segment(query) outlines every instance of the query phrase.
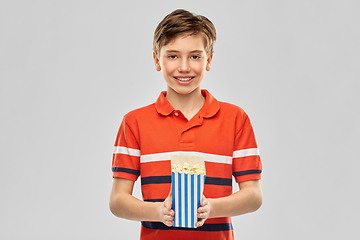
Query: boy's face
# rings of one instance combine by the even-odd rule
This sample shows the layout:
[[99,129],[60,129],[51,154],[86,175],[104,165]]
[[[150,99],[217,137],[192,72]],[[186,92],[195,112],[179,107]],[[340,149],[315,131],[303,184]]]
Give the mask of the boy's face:
[[161,48],[159,54],[154,53],[154,59],[157,72],[158,71],[162,71],[163,76],[167,84],[168,93],[170,91],[179,94],[188,94],[197,89],[199,90],[206,71],[209,71],[211,66],[212,56],[207,56],[204,43],[204,38],[201,34],[193,35],[184,34],[178,36],[166,45]]

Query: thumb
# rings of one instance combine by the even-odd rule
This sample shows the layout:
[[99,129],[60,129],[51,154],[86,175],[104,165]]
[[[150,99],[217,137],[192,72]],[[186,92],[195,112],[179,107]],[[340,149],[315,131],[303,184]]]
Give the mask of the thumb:
[[172,193],[170,190],[170,192],[167,198],[166,198],[164,203],[165,207],[169,210],[171,210],[172,206]]

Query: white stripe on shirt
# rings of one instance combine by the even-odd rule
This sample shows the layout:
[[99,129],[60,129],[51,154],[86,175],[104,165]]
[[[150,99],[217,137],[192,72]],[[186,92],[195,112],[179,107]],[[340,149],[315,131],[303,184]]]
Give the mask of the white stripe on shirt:
[[196,156],[203,157],[204,161],[216,163],[232,164],[232,159],[235,158],[260,155],[258,148],[245,149],[236,151],[234,151],[232,157],[228,156],[212,154],[207,153],[195,152],[180,151],[172,152],[168,152],[152,154],[141,155],[140,150],[136,149],[128,148],[118,146],[114,148],[114,154],[124,154],[132,156],[140,157],[140,162],[143,163],[158,161],[170,160],[172,155],[192,156]]
[[140,150],[136,149],[128,148],[119,146],[115,146],[114,149],[114,154],[125,154],[127,155],[140,157],[141,153]]
[[253,156],[260,155],[259,150],[258,148],[253,148],[249,149],[246,149],[242,150],[234,151],[233,156],[233,158],[238,158],[242,157]]
[[172,155],[192,156],[196,156],[203,157],[204,161],[218,163],[231,164],[232,162],[232,157],[228,156],[218,155],[205,153],[197,152],[192,152],[176,151],[178,152],[173,152],[159,153],[155,154],[141,155],[141,160],[140,158],[141,163],[143,163],[155,161],[159,161],[170,160]]

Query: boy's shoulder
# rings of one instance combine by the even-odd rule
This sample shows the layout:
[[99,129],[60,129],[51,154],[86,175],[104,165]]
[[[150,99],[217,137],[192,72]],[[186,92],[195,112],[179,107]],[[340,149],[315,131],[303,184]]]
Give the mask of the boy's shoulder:
[[124,115],[124,118],[128,119],[132,119],[137,118],[144,116],[149,116],[149,114],[153,113],[153,112],[155,108],[155,103],[151,103],[151,104],[141,107],[134,109],[130,111]]
[[220,105],[220,107],[226,108],[230,110],[232,109],[233,110],[245,111],[239,106],[228,102],[220,101],[218,101]]
[[246,115],[246,114],[245,110],[241,107],[237,105],[230,103],[221,101],[217,101],[219,102],[220,110],[223,113],[229,114],[242,115]]

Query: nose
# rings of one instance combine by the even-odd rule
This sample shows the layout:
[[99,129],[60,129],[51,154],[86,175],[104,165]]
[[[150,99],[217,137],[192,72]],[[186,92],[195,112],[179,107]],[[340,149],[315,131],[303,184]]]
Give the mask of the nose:
[[178,71],[181,72],[190,72],[190,65],[188,59],[183,59],[179,64],[179,66]]

